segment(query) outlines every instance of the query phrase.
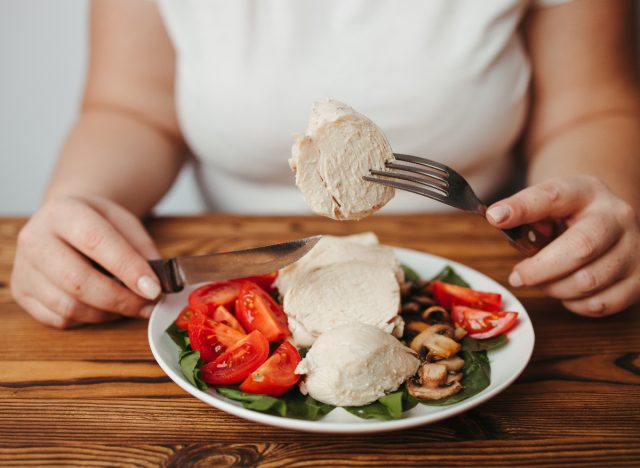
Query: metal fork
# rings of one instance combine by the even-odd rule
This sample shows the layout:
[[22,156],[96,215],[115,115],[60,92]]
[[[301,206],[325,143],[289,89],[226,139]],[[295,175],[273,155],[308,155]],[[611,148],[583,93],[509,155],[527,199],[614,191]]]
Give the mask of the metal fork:
[[[396,161],[387,162],[386,166],[391,171],[370,170],[371,176],[363,176],[365,180],[398,189],[415,193],[443,203],[456,208],[475,213],[484,217],[487,207],[476,195],[466,180],[458,173],[450,167],[435,161],[415,156],[400,154],[394,154]],[[546,233],[530,225],[524,225],[509,229],[501,230],[507,237],[512,245],[526,256],[532,256],[554,239],[556,230],[554,225],[549,224],[544,226]],[[395,162],[400,161],[407,164]]]

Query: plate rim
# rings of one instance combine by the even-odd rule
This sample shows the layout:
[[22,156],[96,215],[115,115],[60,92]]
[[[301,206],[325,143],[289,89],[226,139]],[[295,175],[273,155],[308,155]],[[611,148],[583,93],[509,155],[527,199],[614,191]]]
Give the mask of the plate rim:
[[474,408],[498,395],[512,384],[523,372],[530,361],[535,345],[535,333],[527,310],[515,295],[491,277],[471,267],[447,258],[418,250],[384,244],[394,249],[395,253],[416,254],[449,264],[453,267],[471,270],[503,289],[519,304],[527,317],[526,325],[531,335],[531,344],[526,353],[526,358],[519,363],[515,371],[508,378],[486,393],[475,396],[456,404],[437,412],[389,421],[371,420],[348,422],[325,422],[283,417],[251,410],[227,401],[224,397],[199,390],[185,379],[182,375],[178,375],[161,357],[153,335],[154,324],[158,320],[156,311],[161,305],[161,301],[155,305],[149,321],[147,331],[148,342],[155,361],[170,379],[187,393],[208,405],[243,419],[276,427],[314,433],[359,434],[395,431],[434,423],[457,415]]

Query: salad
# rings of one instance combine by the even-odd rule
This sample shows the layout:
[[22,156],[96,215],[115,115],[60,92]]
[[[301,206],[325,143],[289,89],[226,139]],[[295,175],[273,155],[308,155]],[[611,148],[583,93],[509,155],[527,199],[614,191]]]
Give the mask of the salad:
[[[273,284],[278,272],[270,274],[208,284],[193,291],[189,296],[188,303],[166,331],[180,349],[179,364],[188,381],[201,390],[213,389],[223,396],[241,402],[247,409],[313,421],[332,411],[334,406],[316,400],[300,391],[300,376],[295,371],[308,350],[291,345],[287,318]],[[404,334],[398,339],[413,350],[420,359],[419,371],[394,391],[369,404],[342,408],[359,417],[384,420],[397,419],[405,412],[418,404],[441,405],[455,404],[480,392],[491,383],[491,371],[488,351],[508,342],[505,333],[517,323],[517,312],[501,311],[501,298],[499,294],[474,290],[449,266],[430,280],[422,280],[409,266],[403,265],[405,280],[401,285],[401,315],[405,322]]]

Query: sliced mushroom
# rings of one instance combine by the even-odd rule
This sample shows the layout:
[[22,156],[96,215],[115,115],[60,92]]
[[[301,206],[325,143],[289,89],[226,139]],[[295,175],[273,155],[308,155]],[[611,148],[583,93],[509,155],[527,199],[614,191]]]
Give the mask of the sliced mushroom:
[[457,353],[461,347],[459,343],[444,334],[454,333],[450,326],[442,324],[443,325],[434,325],[430,326],[421,332],[411,341],[410,346],[412,349],[420,354],[424,353],[423,348],[428,349],[427,358],[438,359],[446,359]]
[[454,339],[457,341],[461,341],[467,334],[466,330],[465,330],[461,327],[457,325],[455,326],[454,335]]
[[449,314],[447,310],[440,306],[431,306],[422,312],[421,317],[424,321],[443,322],[449,322]]
[[464,360],[457,355],[449,358],[437,361],[436,362],[441,365],[445,366],[449,372],[458,372],[462,370],[464,366]]
[[461,382],[463,375],[460,371],[455,373],[449,373],[446,380],[445,385],[446,386],[453,384],[455,382]]
[[450,396],[458,392],[463,388],[459,380],[456,376],[459,375],[461,380],[461,374],[448,374],[446,366],[435,363],[424,363],[420,368],[416,377],[407,381],[407,389],[410,394],[416,398],[420,399],[437,400]]
[[420,333],[430,326],[423,322],[414,320],[407,323],[406,326],[407,331],[411,331],[416,333]]

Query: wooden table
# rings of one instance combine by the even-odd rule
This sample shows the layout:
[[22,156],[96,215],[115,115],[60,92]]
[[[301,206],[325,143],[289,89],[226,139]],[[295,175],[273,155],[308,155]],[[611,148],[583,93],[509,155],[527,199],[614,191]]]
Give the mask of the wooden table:
[[[88,466],[143,466],[201,464],[205,465],[318,466],[352,465],[409,466],[422,465],[445,466],[516,466],[528,464],[603,466],[640,465],[640,314],[637,309],[596,321],[567,313],[558,302],[544,298],[537,290],[514,290],[529,311],[536,333],[536,345],[532,360],[523,375],[503,393],[472,411],[436,424],[394,433],[342,436],[301,433],[259,425],[223,413],[186,394],[166,377],[151,356],[146,337],[146,321],[129,320],[107,325],[67,331],[51,330],[37,323],[12,302],[8,284],[16,235],[24,219],[1,219],[0,224],[0,312],[4,326],[0,340],[0,465],[44,464],[50,462]],[[426,251],[460,261],[504,283],[518,256],[503,239],[480,219],[464,215],[378,216],[356,223],[340,223],[315,217],[245,217],[214,215],[204,217],[155,219],[148,226],[165,255],[194,254],[254,245],[320,233],[343,234],[373,229],[384,243]]]

